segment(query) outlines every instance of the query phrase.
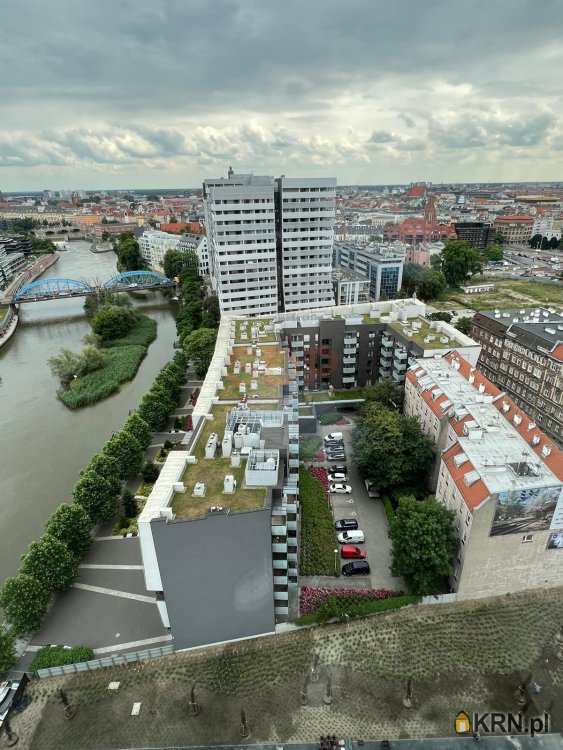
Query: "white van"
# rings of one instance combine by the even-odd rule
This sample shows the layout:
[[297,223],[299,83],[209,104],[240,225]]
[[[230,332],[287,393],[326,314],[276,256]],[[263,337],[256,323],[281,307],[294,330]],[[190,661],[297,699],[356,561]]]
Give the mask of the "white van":
[[328,434],[324,437],[324,441],[327,442],[338,441],[342,441],[343,439],[343,433],[341,432],[334,432]]
[[361,530],[349,530],[339,533],[337,536],[339,543],[344,544],[349,544],[362,543],[365,541],[364,532]]

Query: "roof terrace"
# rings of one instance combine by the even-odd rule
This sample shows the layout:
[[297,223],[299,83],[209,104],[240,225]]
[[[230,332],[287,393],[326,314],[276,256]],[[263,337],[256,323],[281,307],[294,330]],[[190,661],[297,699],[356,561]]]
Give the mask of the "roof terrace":
[[397,320],[389,323],[389,327],[396,333],[413,342],[425,350],[451,348],[459,347],[464,345],[461,334],[458,336],[453,335],[454,330],[453,327],[443,323],[443,321],[435,321],[429,322],[425,319],[421,317],[404,321]]
[[242,394],[248,398],[275,399],[280,397],[285,376],[284,361],[284,354],[279,346],[268,346],[262,347],[257,345],[254,352],[251,345],[233,346],[230,365],[226,366],[228,374],[223,376],[223,388],[217,392],[221,401],[239,399]]

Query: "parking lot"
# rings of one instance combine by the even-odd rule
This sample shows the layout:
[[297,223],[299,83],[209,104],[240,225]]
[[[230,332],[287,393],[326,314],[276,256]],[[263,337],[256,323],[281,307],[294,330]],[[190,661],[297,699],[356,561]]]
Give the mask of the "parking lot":
[[[405,590],[402,578],[391,575],[391,545],[388,535],[387,521],[382,502],[369,498],[363,481],[353,461],[352,438],[353,423],[351,419],[349,424],[341,426],[320,426],[320,434],[324,437],[328,433],[338,431],[343,433],[348,473],[347,483],[352,487],[352,494],[329,494],[335,521],[345,518],[357,518],[359,528],[365,533],[365,542],[359,546],[367,552],[367,560],[370,566],[370,576],[343,576],[334,580],[337,586],[383,588]],[[344,463],[339,460],[326,462],[326,466]]]

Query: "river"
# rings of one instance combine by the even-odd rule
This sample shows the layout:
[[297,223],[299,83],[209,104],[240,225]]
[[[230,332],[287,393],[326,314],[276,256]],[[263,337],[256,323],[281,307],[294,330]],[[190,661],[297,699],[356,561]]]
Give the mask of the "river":
[[[158,323],[158,334],[133,381],[123,385],[119,393],[91,407],[75,411],[68,410],[56,397],[58,381],[50,372],[47,359],[64,347],[78,351],[90,327],[82,313],[83,297],[25,304],[20,306],[20,323],[13,337],[0,351],[0,582],[17,571],[21,555],[29,543],[41,535],[46,519],[60,503],[71,499],[71,492],[81,469],[114,431],[122,425],[129,411],[135,408],[159,370],[172,355],[175,327],[171,311],[166,307],[145,311]],[[58,262],[49,269],[43,277],[55,276],[77,279],[106,281],[116,272],[116,259],[114,253],[92,254],[87,242],[72,242],[70,250],[61,253]],[[163,300],[158,293],[147,293],[147,301]]]

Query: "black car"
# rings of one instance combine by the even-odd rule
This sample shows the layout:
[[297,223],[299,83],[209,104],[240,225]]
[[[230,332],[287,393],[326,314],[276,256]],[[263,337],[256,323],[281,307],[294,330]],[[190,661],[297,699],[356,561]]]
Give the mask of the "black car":
[[347,467],[344,465],[333,465],[329,467],[328,472],[332,474],[339,473],[341,473],[347,475]]
[[370,571],[370,567],[368,562],[364,560],[354,560],[342,566],[342,575],[346,576],[359,575],[369,575]]
[[335,523],[335,527],[336,531],[358,530],[358,521],[355,519],[341,519]]

